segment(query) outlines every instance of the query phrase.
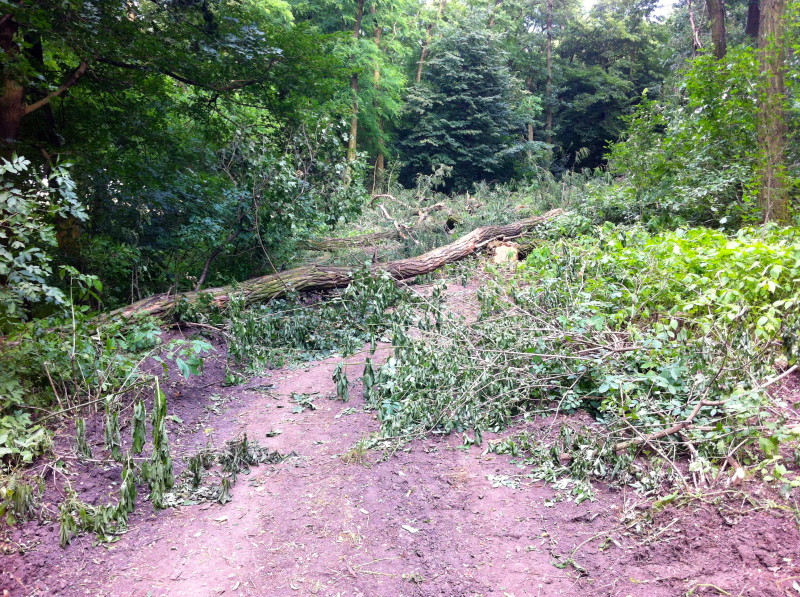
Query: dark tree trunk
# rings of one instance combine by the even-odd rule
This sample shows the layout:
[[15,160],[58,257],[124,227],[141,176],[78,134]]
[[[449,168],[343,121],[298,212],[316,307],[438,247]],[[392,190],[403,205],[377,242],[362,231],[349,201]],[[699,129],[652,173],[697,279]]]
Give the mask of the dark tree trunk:
[[696,56],[698,50],[702,49],[702,45],[694,14],[694,11],[691,0],[687,0],[687,7],[690,25],[692,33],[692,53],[693,57]]
[[714,54],[717,59],[721,59],[725,57],[727,50],[725,15],[725,9],[724,0],[706,0],[706,5],[711,25],[711,31],[712,41],[714,48]]
[[[17,140],[22,121],[25,115],[25,89],[4,67],[3,74],[3,81],[2,96],[0,96],[0,141],[8,142]],[[3,15],[0,27],[0,47],[5,55],[6,61],[12,61],[19,52],[19,47],[14,38],[18,30],[18,24],[8,15]]]
[[426,35],[421,45],[420,57],[417,66],[415,77],[415,83],[420,84],[426,59],[429,52],[429,47],[433,38],[432,33],[438,20],[441,18],[446,6],[447,0],[441,0],[438,8],[436,21],[429,23],[426,29]]
[[750,37],[757,40],[758,38],[760,26],[760,0],[750,0],[748,6],[748,10],[745,30],[745,34]]

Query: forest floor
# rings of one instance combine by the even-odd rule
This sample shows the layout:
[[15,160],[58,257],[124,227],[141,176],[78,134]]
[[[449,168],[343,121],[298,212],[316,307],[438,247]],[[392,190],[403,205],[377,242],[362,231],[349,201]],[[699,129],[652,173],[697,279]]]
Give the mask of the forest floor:
[[[210,359],[203,376],[185,381],[175,377],[165,388],[171,413],[170,434],[175,456],[205,445],[211,437],[216,446],[242,434],[290,457],[280,463],[254,467],[249,475],[240,475],[228,504],[182,505],[155,513],[141,498],[128,532],[113,543],[99,543],[93,535],[78,536],[65,550],[58,546],[58,523],[30,523],[0,532],[0,588],[12,597],[33,595],[176,596],[495,596],[499,597],[737,595],[762,596],[800,595],[800,534],[792,512],[767,488],[754,482],[743,489],[705,487],[662,508],[633,491],[597,485],[597,500],[577,505],[548,484],[526,480],[524,468],[510,457],[484,453],[481,447],[464,448],[460,436],[433,436],[412,442],[394,453],[353,448],[359,439],[380,429],[374,413],[364,410],[355,366],[349,369],[353,386],[348,404],[334,399],[333,369],[342,358],[332,358],[289,369],[275,370],[235,387],[223,387],[224,355]],[[82,496],[101,499],[114,491],[119,472],[75,464],[69,477]],[[456,288],[450,299],[468,310],[473,288]],[[310,394],[317,409],[297,410],[292,394]],[[780,391],[800,395],[800,380],[793,378]],[[551,418],[519,423],[509,434],[527,425],[548,425]],[[343,360],[356,364],[364,359],[358,355]]]

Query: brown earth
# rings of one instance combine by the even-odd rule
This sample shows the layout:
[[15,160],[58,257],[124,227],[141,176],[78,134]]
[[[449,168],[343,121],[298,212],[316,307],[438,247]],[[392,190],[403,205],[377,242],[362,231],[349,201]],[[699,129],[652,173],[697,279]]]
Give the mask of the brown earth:
[[[126,534],[113,544],[98,543],[95,537],[83,535],[65,549],[58,547],[58,523],[30,523],[0,532],[0,547],[11,553],[0,557],[0,588],[12,596],[313,596],[626,596],[729,595],[772,596],[800,594],[800,533],[790,511],[762,506],[775,497],[765,488],[753,484],[750,502],[732,492],[708,489],[696,498],[654,513],[650,502],[633,492],[598,485],[597,500],[577,505],[546,484],[526,482],[524,468],[510,457],[484,454],[480,448],[465,449],[457,436],[436,436],[414,442],[392,455],[352,449],[359,439],[379,429],[375,415],[362,409],[359,356],[344,359],[354,386],[350,403],[333,400],[332,370],[341,359],[331,358],[294,370],[277,370],[238,387],[222,388],[222,356],[211,360],[204,377],[167,384],[170,413],[179,417],[169,425],[175,454],[190,454],[211,440],[218,446],[241,433],[283,453],[298,454],[278,464],[255,467],[249,476],[240,475],[230,503],[183,506],[154,513],[142,499]],[[68,478],[85,499],[97,501],[116,490],[118,469],[76,464],[66,478],[54,473],[47,492],[54,492]],[[316,409],[293,413],[292,393],[316,393]],[[204,407],[222,404],[218,415]],[[798,377],[786,382],[796,391]],[[520,422],[510,433],[532,423]]]

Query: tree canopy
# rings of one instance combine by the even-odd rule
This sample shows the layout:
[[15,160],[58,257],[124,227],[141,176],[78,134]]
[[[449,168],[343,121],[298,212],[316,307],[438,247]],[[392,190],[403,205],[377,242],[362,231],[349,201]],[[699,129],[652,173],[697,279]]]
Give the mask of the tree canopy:
[[175,0],[128,3],[103,0],[71,0],[67,2],[6,2],[0,26],[4,90],[0,103],[0,134],[4,158],[24,157],[37,177],[68,172],[85,218],[68,213],[50,216],[57,245],[46,250],[56,262],[102,278],[108,305],[121,304],[159,291],[225,283],[281,268],[290,262],[294,244],[357,215],[367,196],[443,173],[442,191],[468,191],[476,184],[525,183],[548,171],[557,178],[576,172],[608,171],[623,182],[603,199],[611,219],[668,218],[711,224],[727,217],[741,223],[760,216],[785,220],[794,185],[797,156],[794,63],[785,60],[797,21],[797,6],[732,2],[720,11],[713,6],[678,5],[669,17],[656,16],[654,1],[605,0],[588,9],[570,0],[429,3],[311,0]]

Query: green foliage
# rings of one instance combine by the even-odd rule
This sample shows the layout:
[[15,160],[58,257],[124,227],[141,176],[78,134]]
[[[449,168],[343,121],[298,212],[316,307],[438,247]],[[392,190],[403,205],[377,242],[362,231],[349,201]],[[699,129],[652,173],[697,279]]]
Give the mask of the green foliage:
[[[800,248],[795,230],[770,228],[729,235],[701,228],[652,236],[642,230],[606,227],[592,235],[542,245],[531,253],[517,275],[507,282],[500,276],[478,290],[482,316],[471,324],[439,307],[435,299],[418,309],[419,336],[410,337],[399,327],[393,329],[395,352],[379,370],[367,400],[378,411],[383,437],[408,437],[430,430],[445,432],[474,430],[477,443],[483,431],[501,431],[517,414],[587,410],[601,423],[588,446],[596,445],[592,470],[619,470],[615,454],[645,443],[663,457],[676,457],[690,446],[695,470],[708,470],[731,455],[753,464],[762,461],[752,449],[767,440],[780,443],[789,439],[783,419],[766,409],[768,398],[759,383],[773,373],[772,361],[780,357],[781,338],[791,357],[798,340],[788,333],[788,323],[797,321],[798,309],[794,290],[799,274]],[[575,455],[547,474],[570,474],[583,498],[591,496],[583,490],[590,477],[604,478],[605,473],[571,470],[589,457]],[[685,421],[679,432],[640,440]]]
[[380,336],[387,327],[386,314],[387,309],[409,298],[408,292],[394,282],[388,274],[373,276],[367,271],[356,272],[353,284],[332,298],[317,305],[303,306],[297,296],[273,301],[267,305],[244,308],[241,300],[234,297],[229,306],[230,327],[229,356],[234,363],[247,366],[254,370],[265,367],[276,367],[288,363],[323,358],[336,353],[345,355],[355,353],[366,342]]
[[144,402],[140,400],[137,400],[134,405],[133,417],[132,422],[133,426],[132,431],[132,449],[133,453],[138,455],[142,453],[145,441],[146,427],[146,412]]
[[522,95],[519,85],[512,77],[495,34],[479,25],[476,18],[447,29],[432,47],[424,81],[409,92],[405,123],[399,144],[406,164],[400,179],[410,184],[418,173],[426,174],[441,164],[453,167],[453,177],[445,183],[448,189],[467,190],[472,183],[484,180],[504,180],[512,176],[515,158],[524,156],[527,145],[518,141],[525,119],[517,118],[512,107],[517,95]]
[[365,401],[369,401],[372,388],[375,383],[375,374],[373,366],[372,359],[368,357],[365,361],[364,369],[361,377],[363,389],[363,396]]
[[4,158],[0,164],[0,241],[0,333],[7,333],[16,325],[27,318],[26,308],[41,301],[63,304],[66,299],[63,293],[52,284],[52,254],[56,245],[56,218],[86,219],[86,213],[77,198],[74,185],[66,166],[57,166],[47,174],[32,166],[31,162],[23,157],[14,156],[10,161]]
[[757,169],[756,122],[758,64],[754,49],[742,46],[730,48],[725,60],[719,61],[707,54],[692,61],[679,86],[679,95],[644,101],[629,122],[629,129],[623,141],[614,145],[609,156],[611,170],[624,176],[623,182],[615,188],[601,191],[590,200],[588,209],[596,218],[622,222],[642,221],[654,225],[678,225],[683,222],[714,226],[725,224],[735,226],[756,217],[753,202]]
[[150,499],[155,509],[161,509],[165,507],[164,494],[174,486],[173,466],[166,427],[167,406],[165,397],[156,378],[155,394],[151,418],[153,447],[150,459],[142,465],[142,475],[149,485],[150,493]]
[[[33,486],[15,475],[0,476],[0,518],[3,518],[8,525],[13,525],[33,518],[37,511],[37,491]],[[38,489],[41,493],[41,484]]]
[[86,432],[86,420],[81,417],[75,418],[76,430],[76,454],[83,459],[92,459],[92,451],[87,441]]
[[113,459],[119,461],[122,459],[122,445],[119,418],[119,412],[116,411],[113,403],[109,400],[106,405],[106,412],[104,430],[105,449],[110,452]]
[[[608,319],[615,326],[630,320],[648,320],[660,314],[662,323],[675,328],[685,323],[706,332],[717,326],[742,326],[764,350],[774,354],[773,341],[779,337],[783,324],[791,323],[798,310],[795,288],[800,271],[800,240],[796,229],[783,229],[772,226],[758,229],[743,229],[734,234],[700,228],[651,235],[638,228],[628,230],[605,226],[598,238],[586,241],[580,250],[589,252],[594,267],[586,271],[592,279],[585,288],[596,301],[608,301]],[[527,258],[529,264],[542,263],[554,252],[544,248]]]
[[333,372],[333,380],[336,386],[336,393],[338,398],[344,402],[349,402],[349,381],[344,367],[342,362],[339,362]]
[[13,409],[0,418],[0,460],[13,466],[22,463],[31,463],[35,457],[45,452],[51,445],[50,433],[43,427],[33,422],[29,413],[19,409]]

